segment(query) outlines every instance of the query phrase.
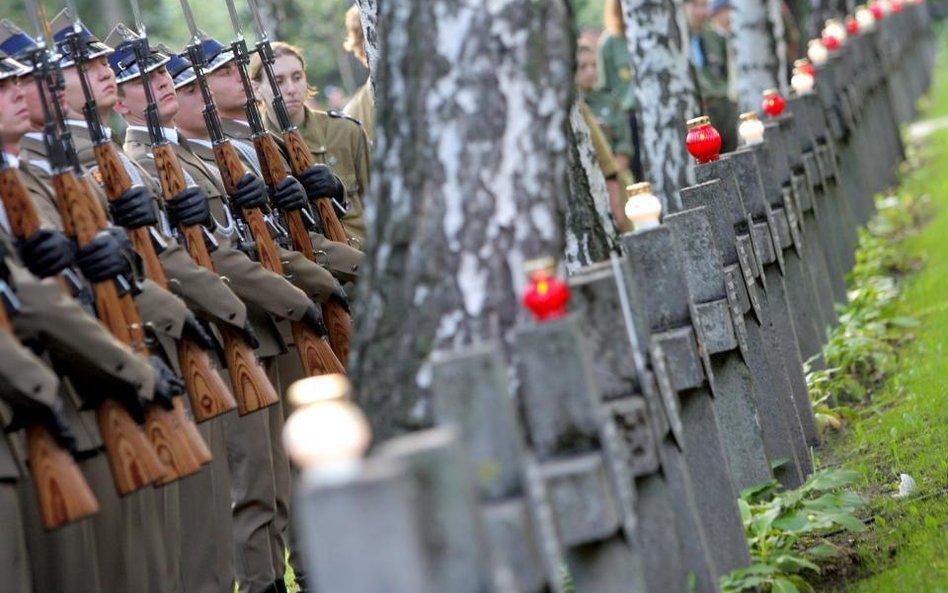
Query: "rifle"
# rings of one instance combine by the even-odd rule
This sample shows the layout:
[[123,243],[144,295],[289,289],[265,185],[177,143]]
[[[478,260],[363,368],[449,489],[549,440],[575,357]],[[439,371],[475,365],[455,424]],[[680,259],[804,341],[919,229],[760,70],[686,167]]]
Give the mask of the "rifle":
[[[35,488],[42,522],[45,528],[50,530],[95,514],[99,509],[98,502],[78,466],[70,453],[60,446],[48,429],[40,421],[29,425],[26,429],[27,457]],[[20,304],[11,286],[0,277],[0,330],[13,336],[13,330],[9,315],[15,314],[20,308]],[[17,175],[8,165],[0,155],[0,189],[5,188],[8,175]]]
[[[246,338],[235,328],[221,324],[219,328],[224,345],[225,357],[237,399],[239,415],[244,415],[277,403],[279,398]],[[141,67],[141,78],[147,102],[145,115],[154,158],[163,196],[169,202],[187,187],[186,179],[181,165],[161,127],[157,105],[146,68]],[[211,271],[215,270],[205,238],[216,247],[214,240],[203,226],[197,224],[188,226],[180,225],[180,231],[188,251],[195,262]],[[138,36],[134,49],[139,64],[146,65],[149,52],[148,43],[137,0],[132,0],[131,4],[135,16]]]
[[[237,404],[231,392],[217,371],[217,365],[213,362],[207,351],[192,338],[184,335],[177,342],[178,360],[196,422],[202,422],[236,408]],[[67,37],[80,81],[85,100],[83,112],[93,142],[95,158],[104,183],[107,198],[111,201],[118,199],[123,193],[132,187],[132,180],[125,168],[115,146],[103,131],[96,100],[89,84],[85,65],[89,56],[78,30]],[[158,256],[166,247],[165,241],[154,227],[126,228],[131,244],[143,261],[147,277],[164,289],[169,289],[169,282]],[[67,5],[75,13],[73,0],[68,0]]]
[[[220,119],[203,70],[205,61],[201,40],[203,35],[197,28],[187,0],[180,1],[192,38],[186,49],[199,86],[204,104],[203,116],[211,141],[215,158],[227,192],[234,192],[241,177],[248,172],[230,141],[223,135]],[[307,375],[320,375],[330,373],[343,373],[344,369],[327,342],[304,320],[290,322],[295,343],[304,370]],[[282,276],[283,268],[277,249],[259,208],[243,208],[239,214],[246,221],[255,241],[260,264],[267,269]]]
[[[187,430],[186,418],[177,410],[169,411],[154,403],[147,404],[145,431],[141,431],[121,404],[109,397],[97,409],[97,419],[107,453],[110,449],[116,453],[108,457],[119,494],[126,494],[152,483],[164,484],[200,470],[201,461],[196,455],[203,443],[193,442],[194,433]],[[38,34],[37,49],[30,53],[45,119],[43,135],[53,172],[52,179],[54,192],[65,233],[75,239],[80,247],[89,243],[106,224],[105,215],[87,180],[83,177],[67,126],[59,127],[64,120],[61,104],[55,99],[63,89],[62,74],[57,64],[49,59],[42,34],[49,29],[39,24],[40,11],[33,0],[28,0],[29,11]],[[92,283],[98,317],[114,336],[140,355],[147,355],[143,326],[132,296],[133,287],[128,279],[120,276],[115,279]],[[138,454],[135,459],[126,454],[132,438],[144,442],[133,445]],[[28,208],[21,208],[21,214],[31,214]]]
[[[247,68],[249,60],[248,51],[237,14],[232,0],[226,0],[237,39],[231,44],[247,98],[245,108],[252,131],[254,144],[265,180],[272,188],[287,176],[276,143],[266,130],[255,100]],[[299,175],[316,163],[298,129],[292,124],[280,89],[273,72],[274,57],[270,41],[254,0],[248,0],[253,15],[258,41],[255,45],[274,96],[273,108],[279,124],[293,174]],[[322,305],[323,316],[328,328],[330,343],[339,360],[345,366],[350,348],[351,322],[348,314],[339,302],[331,300]],[[336,214],[330,198],[325,196],[314,199],[325,235],[329,240],[348,244],[346,233]],[[301,211],[293,212],[284,212],[294,248],[312,261],[317,261]]]

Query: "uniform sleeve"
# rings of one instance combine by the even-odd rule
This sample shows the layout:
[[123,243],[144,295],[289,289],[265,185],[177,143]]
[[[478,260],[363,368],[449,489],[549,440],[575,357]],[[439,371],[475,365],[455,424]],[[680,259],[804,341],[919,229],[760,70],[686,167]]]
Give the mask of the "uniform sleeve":
[[325,253],[327,267],[333,275],[343,283],[356,281],[361,266],[365,256],[363,252],[350,246],[340,242],[331,241],[321,234],[317,233],[309,233],[313,246],[317,253],[317,261],[321,262],[319,252]]
[[315,262],[309,260],[301,253],[280,248],[280,257],[284,267],[284,272],[292,284],[301,290],[311,299],[316,302],[322,303],[327,301],[332,293],[339,287],[339,283],[327,269]]
[[21,344],[11,332],[0,330],[0,397],[13,406],[29,405],[32,401],[47,406],[52,406],[58,398],[59,381],[55,374],[37,357],[28,349]]
[[246,303],[256,305],[274,316],[295,321],[301,319],[306,310],[311,306],[312,302],[303,291],[295,287],[283,277],[265,269],[262,265],[252,260],[241,251],[222,245],[211,254],[217,272],[231,280],[230,287],[239,298]]
[[107,386],[114,385],[132,389],[145,399],[152,399],[154,387],[154,379],[150,365],[117,340],[95,319],[89,315],[72,299],[65,296],[57,284],[50,280],[38,280],[27,272],[17,267],[11,270],[22,307],[13,320],[15,332],[22,340],[33,339],[43,344],[65,362],[77,373],[102,382]]
[[196,264],[183,247],[179,244],[171,244],[158,256],[168,277],[170,289],[179,296],[193,309],[204,317],[212,320],[226,323],[241,328],[246,324],[247,318],[246,306],[241,301],[217,274]]

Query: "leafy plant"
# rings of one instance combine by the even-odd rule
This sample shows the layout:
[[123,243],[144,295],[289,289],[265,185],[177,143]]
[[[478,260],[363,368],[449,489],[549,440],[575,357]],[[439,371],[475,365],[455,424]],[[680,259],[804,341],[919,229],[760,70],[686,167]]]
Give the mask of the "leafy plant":
[[840,490],[860,477],[858,473],[846,470],[825,470],[814,473],[800,488],[779,492],[780,485],[775,481],[743,491],[738,502],[753,561],[750,567],[733,571],[721,579],[722,593],[738,593],[748,591],[764,593],[794,593],[814,591],[803,575],[808,571],[819,572],[819,566],[813,561],[836,554],[836,547],[821,537],[832,530],[843,529],[861,532],[866,526],[852,514],[866,503],[854,492]]

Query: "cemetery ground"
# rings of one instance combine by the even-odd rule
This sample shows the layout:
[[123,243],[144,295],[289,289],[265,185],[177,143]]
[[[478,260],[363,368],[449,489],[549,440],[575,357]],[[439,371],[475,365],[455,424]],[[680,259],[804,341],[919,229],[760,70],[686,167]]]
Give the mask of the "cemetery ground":
[[[816,452],[819,467],[842,467],[858,471],[860,478],[852,486],[870,502],[860,514],[869,528],[859,533],[843,532],[829,539],[840,552],[823,566],[822,575],[810,579],[820,592],[841,591],[860,593],[948,593],[948,203],[948,126],[931,126],[924,137],[907,138],[909,156],[901,186],[892,192],[914,208],[921,224],[888,239],[905,269],[894,274],[902,292],[888,315],[893,319],[917,321],[905,328],[895,352],[894,372],[879,385],[869,389],[864,401],[841,403],[842,429],[827,436],[825,444]],[[948,115],[948,29],[939,33],[940,55],[931,96],[920,117],[935,122]],[[905,498],[897,498],[900,474],[909,474],[917,483],[917,491]]]

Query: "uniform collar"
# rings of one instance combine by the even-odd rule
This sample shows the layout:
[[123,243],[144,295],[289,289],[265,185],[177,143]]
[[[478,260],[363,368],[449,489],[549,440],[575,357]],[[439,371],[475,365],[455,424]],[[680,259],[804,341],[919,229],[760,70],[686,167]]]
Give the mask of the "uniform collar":
[[[65,123],[70,126],[75,128],[80,131],[85,135],[89,135],[90,136],[87,122],[83,120],[70,119],[66,119]],[[106,138],[110,140],[112,139],[112,131],[110,127],[106,126],[100,126],[101,131]]]
[[[177,130],[174,128],[161,127],[162,130],[166,139],[173,144],[179,144],[179,135]],[[148,133],[148,128],[144,126],[130,124],[127,129],[131,131],[144,132],[145,136],[150,140],[150,136]]]
[[14,155],[6,151],[3,151],[3,156],[5,161],[9,167],[15,169],[19,168],[20,158],[16,155]]

